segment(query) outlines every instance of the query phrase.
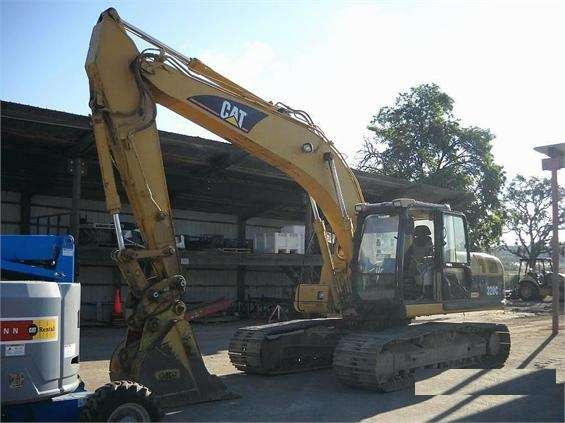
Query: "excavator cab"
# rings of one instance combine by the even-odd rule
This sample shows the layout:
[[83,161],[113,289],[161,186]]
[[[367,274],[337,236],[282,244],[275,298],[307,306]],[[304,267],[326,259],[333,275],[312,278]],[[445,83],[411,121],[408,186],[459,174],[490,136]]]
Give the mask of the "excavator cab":
[[420,310],[427,304],[436,304],[445,301],[470,298],[472,285],[471,258],[469,251],[466,220],[463,214],[451,211],[450,206],[416,201],[411,199],[399,199],[391,202],[357,205],[357,231],[354,243],[354,255],[351,266],[352,276],[352,296],[356,309],[373,317],[377,314],[392,319],[406,318],[408,304],[420,305]]

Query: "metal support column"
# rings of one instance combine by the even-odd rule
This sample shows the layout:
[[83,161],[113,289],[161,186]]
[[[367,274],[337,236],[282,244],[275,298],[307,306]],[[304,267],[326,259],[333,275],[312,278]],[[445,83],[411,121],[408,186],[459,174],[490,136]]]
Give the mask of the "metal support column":
[[552,252],[553,271],[552,290],[552,307],[553,311],[552,316],[552,330],[553,334],[557,335],[559,331],[559,297],[560,291],[559,282],[560,284],[559,275],[559,240],[558,236],[559,228],[558,229],[559,221],[559,188],[557,178],[557,168],[551,169],[552,200]]

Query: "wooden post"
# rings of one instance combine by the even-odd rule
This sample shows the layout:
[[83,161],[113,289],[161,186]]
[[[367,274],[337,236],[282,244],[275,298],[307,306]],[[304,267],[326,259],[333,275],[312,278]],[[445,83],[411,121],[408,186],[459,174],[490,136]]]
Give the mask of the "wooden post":
[[25,235],[31,234],[31,199],[32,195],[28,189],[20,193],[20,234]]
[[238,215],[237,224],[237,231],[238,247],[242,249],[245,245],[246,237],[246,225],[247,219],[243,217],[239,216]]
[[560,291],[559,286],[560,282],[559,273],[559,241],[558,234],[559,212],[558,208],[559,204],[559,188],[557,178],[557,165],[551,169],[552,207],[552,224],[553,228],[552,241],[552,254],[553,270],[552,293],[552,334],[557,335],[559,331],[559,297]]
[[73,177],[72,190],[72,203],[70,221],[70,234],[74,237],[75,245],[78,245],[79,241],[80,211],[81,187],[82,175],[82,158],[77,157],[70,160],[70,169]]
[[245,308],[244,306],[246,298],[245,276],[246,274],[246,266],[237,266],[237,278],[236,282],[237,286],[237,296],[238,306],[241,313]]
[[[236,282],[237,286],[237,296],[238,306],[241,314],[245,309],[244,305],[246,300],[246,288],[245,284],[246,266],[237,266],[237,278]],[[237,224],[237,229],[238,247],[244,247],[246,238],[246,226],[247,218],[238,215]]]

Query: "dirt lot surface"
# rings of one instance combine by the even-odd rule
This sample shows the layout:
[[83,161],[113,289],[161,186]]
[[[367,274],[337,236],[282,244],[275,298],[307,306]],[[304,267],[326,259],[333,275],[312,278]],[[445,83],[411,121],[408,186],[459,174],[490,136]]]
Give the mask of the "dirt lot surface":
[[[381,394],[352,389],[341,385],[333,376],[330,369],[306,373],[271,377],[245,375],[231,367],[227,352],[230,337],[237,328],[254,322],[194,325],[207,367],[213,373],[219,375],[231,391],[240,395],[239,399],[194,405],[180,410],[173,410],[165,418],[170,421],[399,421],[564,421],[565,343],[565,316],[561,316],[561,334],[555,337],[551,335],[550,303],[528,304],[514,302],[507,305],[506,310],[440,316],[429,320],[503,322],[510,327],[512,342],[511,354],[504,369],[490,370],[467,369],[420,373],[415,389],[386,394]],[[112,351],[123,335],[123,329],[107,328],[83,328],[81,335],[81,375],[90,390],[108,382],[108,361]]]

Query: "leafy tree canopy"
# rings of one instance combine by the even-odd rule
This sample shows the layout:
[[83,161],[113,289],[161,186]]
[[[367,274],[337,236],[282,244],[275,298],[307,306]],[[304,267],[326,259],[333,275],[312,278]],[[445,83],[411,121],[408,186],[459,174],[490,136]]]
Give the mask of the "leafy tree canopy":
[[[522,258],[534,259],[550,252],[550,242],[553,228],[551,210],[551,180],[534,177],[527,178],[518,174],[508,185],[504,194],[504,201],[506,209],[505,229],[516,238],[517,249],[504,244],[505,249]],[[560,203],[559,212],[559,223],[562,224],[565,220],[565,207]]]
[[360,153],[359,168],[366,171],[473,193],[474,198],[459,206],[467,215],[473,248],[488,248],[497,244],[502,233],[503,211],[499,195],[505,180],[503,168],[495,163],[491,150],[494,136],[489,130],[473,126],[463,126],[453,113],[454,100],[434,84],[422,84],[399,95],[392,107],[384,107],[373,117],[368,128],[374,134],[366,139]]

